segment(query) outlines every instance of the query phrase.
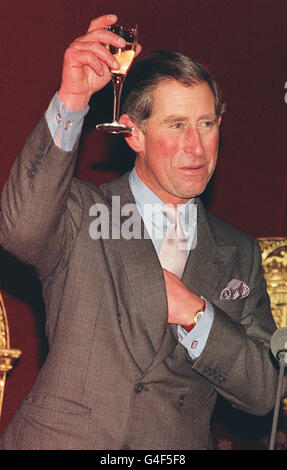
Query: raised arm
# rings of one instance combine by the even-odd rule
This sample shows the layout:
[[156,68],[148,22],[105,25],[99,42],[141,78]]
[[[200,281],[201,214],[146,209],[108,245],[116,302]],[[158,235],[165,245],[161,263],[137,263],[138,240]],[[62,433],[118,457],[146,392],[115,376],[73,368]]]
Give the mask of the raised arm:
[[[81,218],[81,197],[76,184],[72,180],[76,159],[77,145],[69,152],[59,149],[61,128],[58,136],[52,136],[44,116],[28,138],[22,151],[15,162],[2,194],[0,221],[0,242],[4,248],[26,263],[34,265],[41,277],[47,276],[64,258],[78,229]],[[61,85],[58,95],[68,111],[86,108],[92,94],[104,87],[111,78],[109,66],[116,67],[115,60],[111,53],[104,47],[103,42],[122,46],[124,40],[103,28],[117,21],[116,15],[106,15],[92,21],[86,34],[72,42],[64,54]],[[73,205],[73,217],[69,216]]]

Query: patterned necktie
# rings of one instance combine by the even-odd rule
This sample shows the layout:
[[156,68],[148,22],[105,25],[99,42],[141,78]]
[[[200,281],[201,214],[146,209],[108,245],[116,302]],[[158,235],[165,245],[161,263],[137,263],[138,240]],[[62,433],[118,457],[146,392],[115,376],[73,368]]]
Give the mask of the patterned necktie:
[[162,267],[175,274],[181,279],[183,273],[188,254],[186,238],[180,221],[180,213],[174,206],[166,206],[164,211],[171,223],[167,230],[161,246],[159,257]]

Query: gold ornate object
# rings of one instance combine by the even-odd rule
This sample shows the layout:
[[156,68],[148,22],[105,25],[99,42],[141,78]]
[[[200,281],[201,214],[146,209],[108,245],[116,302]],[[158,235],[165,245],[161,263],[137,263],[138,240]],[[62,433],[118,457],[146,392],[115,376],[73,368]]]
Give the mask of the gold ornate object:
[[7,316],[3,300],[1,293],[0,294],[0,419],[3,405],[4,391],[6,380],[6,376],[9,371],[13,369],[13,363],[16,359],[20,357],[22,351],[14,349],[10,349],[10,338],[8,324]]
[[[259,238],[258,240],[262,253],[262,263],[264,275],[267,283],[267,288],[270,299],[272,313],[277,327],[279,328],[287,326],[287,238],[277,237],[273,238]],[[282,401],[282,408],[284,413],[287,414],[287,396],[285,396]]]
[[267,289],[270,297],[272,313],[276,324],[278,328],[280,327],[287,326],[287,238],[275,237],[277,238],[259,238],[258,241],[260,245],[262,253],[262,261],[264,276],[267,283]]

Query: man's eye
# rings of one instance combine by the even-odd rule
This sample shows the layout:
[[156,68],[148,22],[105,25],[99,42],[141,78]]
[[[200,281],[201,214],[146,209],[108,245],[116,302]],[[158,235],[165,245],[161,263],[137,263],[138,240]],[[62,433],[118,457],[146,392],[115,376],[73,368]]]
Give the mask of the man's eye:
[[205,131],[209,131],[210,130],[214,127],[215,121],[211,120],[207,120],[209,121],[203,121],[199,123],[199,130]]
[[176,123],[172,125],[172,128],[176,129],[180,129],[183,125],[183,123],[179,123],[181,122],[177,123]]
[[204,121],[203,123],[203,127],[209,128],[213,127],[216,123],[218,121],[214,120],[210,120],[208,121]]

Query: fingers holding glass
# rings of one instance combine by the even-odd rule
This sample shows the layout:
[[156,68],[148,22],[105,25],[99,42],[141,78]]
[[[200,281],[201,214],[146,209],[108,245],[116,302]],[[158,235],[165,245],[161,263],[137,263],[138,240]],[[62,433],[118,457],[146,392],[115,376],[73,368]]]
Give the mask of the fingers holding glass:
[[110,42],[106,47],[113,55],[119,64],[120,66],[119,70],[110,70],[115,73],[119,73],[125,75],[129,69],[134,59],[136,50],[138,37],[137,26],[124,25],[113,25],[106,28],[107,30],[112,32],[125,41],[125,44],[121,46],[115,45]]
[[125,47],[126,41],[118,35],[104,29],[116,21],[117,17],[114,15],[106,15],[92,21],[86,34],[74,40],[70,45],[65,52],[62,73],[62,80],[59,92],[59,96],[67,107],[67,109],[75,109],[86,106],[92,94],[103,88],[111,80],[111,69],[118,69],[120,66],[110,51],[106,48],[106,44],[110,44],[113,47]]

